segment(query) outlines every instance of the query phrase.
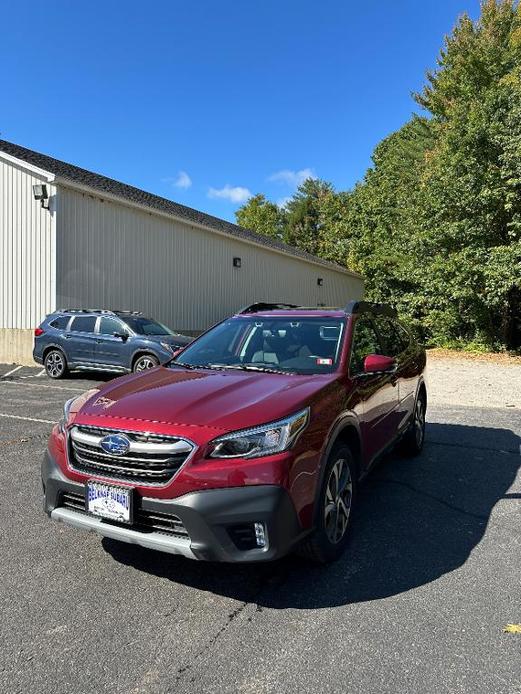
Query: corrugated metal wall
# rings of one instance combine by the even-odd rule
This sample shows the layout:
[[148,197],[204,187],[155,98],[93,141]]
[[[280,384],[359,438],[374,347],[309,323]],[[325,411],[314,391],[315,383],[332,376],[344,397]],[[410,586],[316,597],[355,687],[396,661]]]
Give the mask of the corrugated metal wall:
[[[0,158],[0,328],[15,329],[31,329],[38,325],[43,316],[55,308],[55,213],[42,208],[39,202],[33,199],[32,185],[46,181],[32,172]],[[54,196],[55,189],[47,183],[49,195]],[[56,199],[51,197],[51,209]]]
[[[57,307],[104,307],[140,310],[181,331],[199,331],[237,310],[242,305],[259,300],[283,301],[311,305],[342,305],[352,298],[360,298],[363,291],[361,279],[210,232],[148,212],[60,186],[58,193],[59,214],[57,224]],[[233,256],[241,257],[242,267],[238,269],[233,267]],[[323,286],[316,285],[319,277],[323,278]]]

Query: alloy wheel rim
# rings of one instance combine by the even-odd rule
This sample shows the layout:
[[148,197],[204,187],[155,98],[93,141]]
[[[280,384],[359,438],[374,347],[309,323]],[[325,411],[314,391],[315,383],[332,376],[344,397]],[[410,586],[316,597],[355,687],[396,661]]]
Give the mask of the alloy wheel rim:
[[331,470],[326,487],[325,497],[324,520],[324,526],[329,541],[333,544],[340,542],[345,535],[348,525],[351,511],[353,484],[350,467],[345,459],[340,459],[336,461]]
[[414,426],[415,430],[416,443],[419,447],[422,444],[424,436],[425,420],[423,403],[421,399],[419,399],[416,406]]
[[151,359],[147,357],[142,357],[144,358],[139,359],[137,364],[136,367],[136,371],[138,372],[146,370],[153,368],[155,364]]
[[62,356],[57,352],[52,352],[47,359],[47,370],[52,377],[60,376],[63,371],[64,367],[64,362]]

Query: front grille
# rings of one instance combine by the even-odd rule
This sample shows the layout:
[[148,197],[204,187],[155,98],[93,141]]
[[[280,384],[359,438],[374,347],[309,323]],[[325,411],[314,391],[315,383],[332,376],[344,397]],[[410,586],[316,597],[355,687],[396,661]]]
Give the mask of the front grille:
[[[140,508],[135,513],[132,529],[142,532],[157,532],[173,536],[189,539],[189,535],[180,518],[176,515],[163,512],[151,511]],[[71,492],[66,492],[61,495],[60,506],[79,512],[86,513],[85,502],[85,496]],[[110,523],[113,521],[105,520],[103,522]]]
[[85,497],[81,495],[73,493],[68,492],[62,494],[61,501],[61,506],[75,510],[81,511],[85,512]]
[[[69,461],[72,468],[82,473],[149,485],[165,484],[170,481],[190,455],[194,449],[194,444],[181,438],[142,433],[83,426],[76,426],[71,429],[69,437]],[[129,443],[128,450],[123,454],[117,455],[104,451],[100,443],[109,434],[119,434],[127,438]]]
[[171,514],[140,509],[137,513],[135,521],[136,529],[141,529],[158,532],[166,534],[184,537],[188,538],[188,533],[179,517]]

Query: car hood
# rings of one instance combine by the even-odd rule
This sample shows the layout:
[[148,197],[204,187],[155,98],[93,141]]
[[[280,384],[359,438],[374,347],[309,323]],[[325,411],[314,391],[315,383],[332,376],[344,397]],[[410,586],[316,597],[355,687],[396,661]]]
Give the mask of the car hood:
[[184,346],[192,342],[194,338],[189,337],[181,334],[175,334],[171,335],[154,335],[140,336],[157,343],[161,343],[162,342],[170,345],[179,347]]
[[194,426],[205,426],[227,431],[245,428],[276,420],[293,413],[310,403],[314,395],[336,379],[335,375],[315,375],[311,376],[285,375],[226,370],[187,370],[159,367],[148,371],[116,379],[103,386],[79,408],[78,417],[135,420]]

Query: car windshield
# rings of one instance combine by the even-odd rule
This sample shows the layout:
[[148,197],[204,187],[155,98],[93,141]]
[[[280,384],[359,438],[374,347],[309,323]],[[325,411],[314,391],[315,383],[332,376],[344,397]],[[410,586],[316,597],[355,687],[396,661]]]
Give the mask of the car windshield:
[[334,371],[338,362],[344,329],[344,321],[339,319],[317,318],[267,318],[250,317],[231,319],[223,322],[197,340],[179,355],[179,360],[174,359],[171,364],[192,367],[235,369],[303,374],[322,374]]
[[174,333],[168,328],[162,324],[149,318],[139,317],[126,317],[125,322],[131,329],[135,333],[141,335],[173,335]]

